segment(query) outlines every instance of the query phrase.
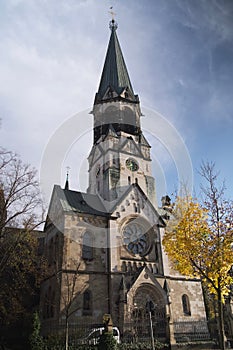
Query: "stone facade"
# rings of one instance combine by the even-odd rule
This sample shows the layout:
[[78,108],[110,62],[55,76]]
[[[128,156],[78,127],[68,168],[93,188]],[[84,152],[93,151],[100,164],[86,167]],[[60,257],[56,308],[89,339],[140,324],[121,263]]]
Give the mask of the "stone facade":
[[48,324],[58,325],[64,323],[67,318],[70,324],[100,324],[105,313],[111,314],[114,325],[119,327],[121,335],[130,331],[129,323],[139,324],[148,319],[148,310],[151,310],[153,321],[160,324],[158,337],[173,344],[177,341],[175,323],[189,320],[196,322],[206,319],[204,303],[200,280],[189,279],[171,270],[168,259],[163,250],[162,243],[163,232],[166,225],[166,212],[157,206],[155,182],[151,168],[150,146],[142,132],[140,124],[141,111],[138,96],[134,95],[116,35],[116,26],[113,20],[111,27],[112,31],[100,85],[93,108],[94,122],[94,136],[93,146],[88,158],[89,166],[89,186],[86,194],[69,190],[68,186],[64,189],[56,185],[52,196],[45,229],[45,240],[46,254],[50,267],[48,279],[41,286],[41,303],[44,331]]

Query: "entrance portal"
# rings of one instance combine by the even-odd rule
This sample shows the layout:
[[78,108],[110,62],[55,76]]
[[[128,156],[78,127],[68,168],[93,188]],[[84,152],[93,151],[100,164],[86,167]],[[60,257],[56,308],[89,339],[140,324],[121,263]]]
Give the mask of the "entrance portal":
[[150,337],[150,320],[152,321],[153,331],[155,338],[161,340],[166,340],[168,335],[167,329],[168,331],[166,316],[166,296],[164,296],[163,291],[161,292],[154,287],[150,285],[141,285],[137,290],[133,299],[133,309],[132,313],[131,318],[133,322],[134,330],[136,334],[140,335],[140,338],[146,338]]

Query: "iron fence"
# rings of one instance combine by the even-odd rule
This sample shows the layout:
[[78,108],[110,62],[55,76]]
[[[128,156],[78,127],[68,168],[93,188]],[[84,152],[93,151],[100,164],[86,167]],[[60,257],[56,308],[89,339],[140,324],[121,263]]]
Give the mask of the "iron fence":
[[[174,336],[177,343],[198,342],[205,342],[211,340],[207,321],[205,320],[198,321],[194,320],[182,321],[178,320],[174,322]],[[142,322],[136,322],[134,321],[124,324],[124,329],[122,330],[120,339],[122,343],[132,344],[140,342],[151,342],[151,332],[149,320],[145,320]],[[103,324],[93,323],[91,324],[70,324],[68,332],[69,334],[69,344],[72,349],[81,345],[84,345],[89,343],[88,335],[95,329],[103,327]],[[154,339],[158,342],[169,344],[169,328],[166,320],[162,318],[161,320],[154,320],[152,324]],[[52,323],[47,331],[49,342],[63,344],[65,341],[65,325],[53,326]]]
[[208,326],[208,322],[205,320],[190,320],[188,321],[175,321],[174,324],[174,333],[175,339],[177,343],[192,342],[206,341],[210,340],[210,335]]
[[[132,322],[124,324],[124,331],[121,338],[123,342],[129,343],[130,342],[147,341],[151,339],[151,329],[150,322],[149,320],[145,320],[142,322]],[[162,319],[161,320],[157,320],[152,322],[153,334],[154,338],[161,341],[166,341],[167,339],[167,324],[166,320]]]

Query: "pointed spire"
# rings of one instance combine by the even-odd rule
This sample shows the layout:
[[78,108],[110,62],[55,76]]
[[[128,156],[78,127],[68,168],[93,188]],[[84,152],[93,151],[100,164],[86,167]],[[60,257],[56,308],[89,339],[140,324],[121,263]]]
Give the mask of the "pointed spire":
[[118,97],[123,93],[125,94],[124,98],[128,98],[134,101],[138,101],[138,96],[135,96],[133,90],[130,80],[126,65],[124,59],[117,36],[116,32],[117,28],[117,24],[113,18],[110,22],[110,26],[111,34],[108,47],[104,65],[99,87],[96,97],[95,103],[98,103],[102,101],[106,93],[109,93],[109,98]]
[[69,190],[69,173],[70,167],[67,167],[67,172],[66,177],[65,188],[63,189],[68,190]]

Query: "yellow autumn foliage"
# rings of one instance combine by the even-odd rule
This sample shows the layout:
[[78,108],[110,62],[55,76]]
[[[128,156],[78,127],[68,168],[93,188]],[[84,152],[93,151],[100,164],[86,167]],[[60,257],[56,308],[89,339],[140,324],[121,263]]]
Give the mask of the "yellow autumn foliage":
[[229,285],[233,283],[233,279],[229,272],[233,264],[232,230],[222,225],[220,229],[216,231],[208,224],[208,212],[204,209],[192,198],[188,196],[184,198],[178,197],[174,206],[172,218],[168,222],[163,241],[164,248],[169,257],[173,267],[182,274],[191,277],[199,277],[208,285],[210,292],[216,294],[220,288],[222,297],[229,294]]

